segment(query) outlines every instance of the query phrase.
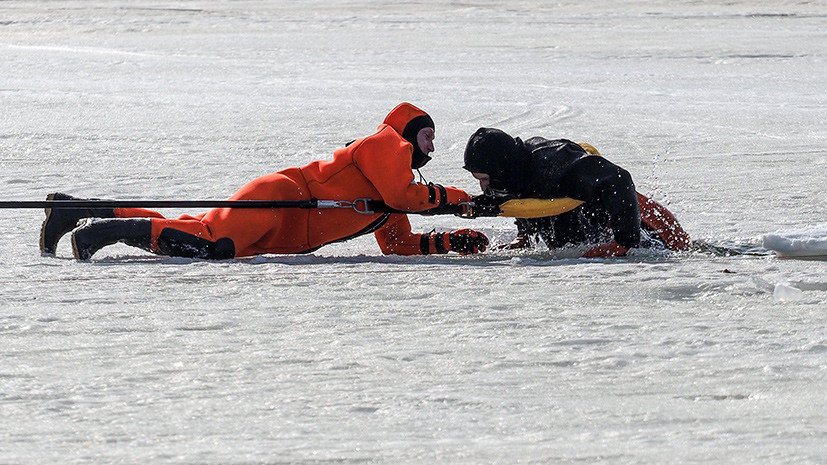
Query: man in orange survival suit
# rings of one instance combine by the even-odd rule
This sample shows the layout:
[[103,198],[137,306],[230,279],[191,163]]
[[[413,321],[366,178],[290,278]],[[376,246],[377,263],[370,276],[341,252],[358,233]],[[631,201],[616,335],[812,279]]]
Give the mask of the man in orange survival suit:
[[[312,252],[324,245],[373,232],[383,253],[405,255],[456,252],[466,254],[484,251],[489,240],[481,233],[467,229],[446,233],[413,234],[407,215],[387,213],[364,214],[348,209],[242,209],[218,208],[196,216],[185,215],[177,219],[167,219],[157,212],[133,208],[48,209],[41,233],[41,252],[54,255],[57,241],[77,224],[71,235],[75,258],[86,260],[103,247],[120,242],[162,255],[214,259],[223,259],[268,253],[281,254]],[[415,183],[412,169],[418,169],[430,160],[429,153],[433,151],[434,123],[428,114],[409,103],[402,103],[391,111],[375,133],[335,151],[332,161],[317,161],[300,168],[290,168],[253,180],[233,195],[230,200],[299,200],[315,198],[336,200],[377,199],[398,210],[416,212],[448,204],[457,204],[470,201],[470,196],[460,189],[438,185]],[[66,194],[55,193],[47,197],[55,200],[74,199]]]

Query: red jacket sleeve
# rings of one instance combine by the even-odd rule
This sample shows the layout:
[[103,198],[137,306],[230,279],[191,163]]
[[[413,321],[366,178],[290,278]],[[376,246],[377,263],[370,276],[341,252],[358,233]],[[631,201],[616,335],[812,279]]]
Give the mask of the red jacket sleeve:
[[[379,192],[383,200],[388,206],[400,210],[415,212],[433,208],[442,202],[440,191],[414,181],[414,176],[411,168],[412,146],[400,136],[388,125],[372,136],[364,139],[354,153],[354,160],[359,169]],[[466,192],[449,187],[446,191],[448,204],[470,200]]]
[[415,255],[422,254],[420,242],[421,242],[421,234],[412,233],[410,223],[407,215],[401,214],[393,214],[382,228],[378,229],[374,234],[379,245],[383,253],[387,255],[391,254],[402,255]]

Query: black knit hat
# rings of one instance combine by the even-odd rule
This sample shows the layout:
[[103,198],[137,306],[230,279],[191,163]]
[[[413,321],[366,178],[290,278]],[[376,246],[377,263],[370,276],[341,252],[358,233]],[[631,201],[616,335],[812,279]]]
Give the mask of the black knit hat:
[[411,143],[413,147],[412,163],[411,165],[412,169],[419,169],[429,162],[432,158],[423,152],[418,145],[417,138],[419,131],[427,127],[434,129],[435,127],[433,120],[429,115],[425,114],[416,117],[407,123],[403,132],[402,137],[407,141]]
[[470,172],[487,174],[491,177],[492,185],[498,185],[506,189],[513,194],[519,194],[525,187],[528,165],[527,152],[520,138],[514,138],[499,129],[489,128],[480,128],[471,136],[466,147],[464,155],[464,168]]

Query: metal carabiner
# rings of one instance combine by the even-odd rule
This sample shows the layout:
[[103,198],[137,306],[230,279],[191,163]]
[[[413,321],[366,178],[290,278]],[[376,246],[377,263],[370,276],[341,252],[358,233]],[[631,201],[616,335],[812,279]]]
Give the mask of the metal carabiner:
[[350,203],[352,208],[358,213],[363,214],[374,214],[375,212],[371,207],[371,203],[374,199],[366,198],[360,198]]

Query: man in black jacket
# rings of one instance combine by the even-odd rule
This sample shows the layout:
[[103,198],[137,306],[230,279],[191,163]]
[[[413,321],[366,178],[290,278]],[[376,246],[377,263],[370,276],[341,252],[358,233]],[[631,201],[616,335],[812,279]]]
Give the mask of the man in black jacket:
[[622,255],[641,243],[641,217],[636,190],[629,172],[600,156],[590,154],[581,146],[566,139],[548,140],[537,136],[524,141],[512,137],[499,129],[481,128],[471,136],[466,148],[464,168],[480,181],[480,185],[486,196],[497,198],[537,198],[546,199],[568,197],[586,202],[572,211],[551,217],[517,220],[518,238],[506,247],[519,248],[530,246],[530,237],[539,235],[550,249],[569,244],[599,244],[582,255],[590,258]]

